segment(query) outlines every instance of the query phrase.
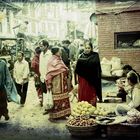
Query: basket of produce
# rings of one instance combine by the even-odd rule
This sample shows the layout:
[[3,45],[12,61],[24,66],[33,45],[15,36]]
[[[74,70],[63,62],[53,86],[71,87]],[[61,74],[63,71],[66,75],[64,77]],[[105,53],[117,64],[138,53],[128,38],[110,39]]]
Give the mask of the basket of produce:
[[72,117],[69,119],[68,120],[66,124],[66,127],[69,131],[72,136],[89,136],[96,135],[96,134],[98,127],[97,123],[96,123],[95,119],[91,118],[88,116],[78,116],[76,117]]
[[82,102],[78,102],[77,105],[76,103],[72,109],[72,115],[75,116],[82,116],[87,115],[95,117],[98,116],[109,116],[113,115],[113,116],[115,115],[111,110],[110,108],[106,108],[102,106],[103,107],[97,106],[99,107],[95,107],[87,102],[88,101],[80,101]]
[[96,109],[95,107],[90,104],[86,101],[80,101],[82,102],[78,102],[77,105],[76,103],[72,109],[72,115],[75,116],[80,116],[89,115],[93,114]]

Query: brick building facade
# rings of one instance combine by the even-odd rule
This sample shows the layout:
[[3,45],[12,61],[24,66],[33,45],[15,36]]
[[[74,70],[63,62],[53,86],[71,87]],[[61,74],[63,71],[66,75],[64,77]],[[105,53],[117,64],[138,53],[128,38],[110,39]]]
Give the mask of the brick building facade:
[[[121,58],[123,64],[130,64],[134,69],[140,73],[140,47],[134,48],[119,48],[115,47],[116,38],[115,35],[116,32],[123,33],[123,32],[127,33],[132,32],[140,31],[140,7],[140,2],[126,3],[119,3],[121,4],[116,3],[113,1],[103,1],[101,0],[96,3],[97,18],[98,24],[98,41],[100,57],[101,59],[104,57],[105,57],[110,60],[113,56],[115,56]],[[140,32],[139,32],[139,36],[140,34]]]

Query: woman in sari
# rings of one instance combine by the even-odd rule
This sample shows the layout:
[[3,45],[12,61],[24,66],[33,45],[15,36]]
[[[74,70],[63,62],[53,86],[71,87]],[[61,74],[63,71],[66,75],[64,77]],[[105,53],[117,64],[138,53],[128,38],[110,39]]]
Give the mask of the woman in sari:
[[68,87],[67,83],[68,69],[64,63],[63,62],[60,55],[60,48],[56,47],[51,48],[52,56],[50,60],[48,61],[47,72],[46,78],[47,90],[49,91],[51,90],[52,92],[54,105],[52,109],[49,112],[49,120],[52,120],[66,117],[66,116],[70,115],[71,112],[69,99],[68,94]]
[[100,61],[98,53],[94,52],[93,51],[93,47],[91,43],[92,42],[86,41],[84,45],[85,46],[84,51],[79,57],[77,61],[76,67],[75,71],[78,76],[78,101],[86,101],[93,105],[94,106],[96,106],[97,98],[97,96],[100,102],[102,101],[102,97],[101,80],[101,70]]

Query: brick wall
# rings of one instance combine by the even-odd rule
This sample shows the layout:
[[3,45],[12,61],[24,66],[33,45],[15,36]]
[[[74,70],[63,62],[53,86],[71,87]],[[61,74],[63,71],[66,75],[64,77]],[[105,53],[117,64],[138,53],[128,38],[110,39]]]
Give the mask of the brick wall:
[[[132,65],[134,69],[140,73],[140,48],[134,49],[115,49],[114,46],[114,32],[123,32],[136,31],[140,31],[140,11],[136,10],[138,11],[133,11],[123,12],[115,15],[114,13],[101,14],[97,14],[98,26],[98,36],[99,52],[101,60],[104,56],[105,57],[110,60],[113,56],[116,56],[120,58],[124,64],[128,64]],[[109,8],[109,3],[104,3],[104,5],[102,2],[98,3],[97,4],[97,10],[107,6],[108,6]],[[111,7],[112,5],[112,3],[110,3]],[[121,10],[123,10],[122,8]]]

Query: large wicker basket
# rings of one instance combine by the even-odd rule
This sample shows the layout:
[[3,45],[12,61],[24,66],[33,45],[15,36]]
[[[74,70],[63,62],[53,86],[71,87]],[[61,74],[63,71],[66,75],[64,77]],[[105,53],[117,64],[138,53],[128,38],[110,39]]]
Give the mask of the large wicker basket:
[[66,128],[68,129],[72,136],[89,136],[96,135],[97,129],[98,129],[98,125],[97,124],[90,126],[76,126],[68,125],[67,123]]

